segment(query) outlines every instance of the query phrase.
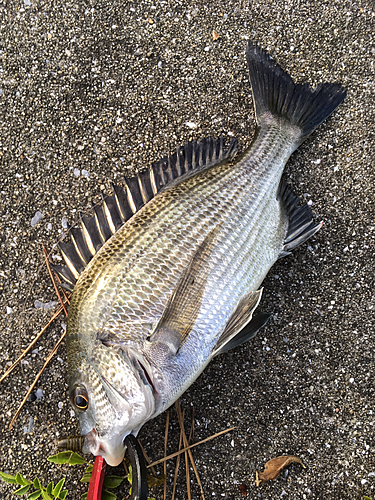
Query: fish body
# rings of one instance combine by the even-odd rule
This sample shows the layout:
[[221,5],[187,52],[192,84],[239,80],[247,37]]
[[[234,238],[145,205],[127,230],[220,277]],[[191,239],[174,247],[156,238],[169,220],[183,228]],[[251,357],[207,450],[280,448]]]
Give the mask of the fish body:
[[[252,317],[261,297],[261,283],[275,261],[316,232],[320,226],[313,223],[311,209],[306,206],[298,207],[298,200],[281,181],[282,172],[289,157],[299,145],[343,100],[345,93],[337,84],[325,84],[312,91],[306,86],[297,85],[257,46],[248,44],[247,55],[258,126],[256,137],[248,150],[238,158],[233,158],[234,144],[225,154],[218,141],[204,141],[196,147],[201,156],[189,158],[191,168],[182,173],[178,157],[169,161],[170,173],[175,167],[179,172],[156,193],[158,180],[152,172],[148,179],[156,194],[138,210],[129,190],[125,190],[134,213],[102,246],[79,275],[70,304],[67,333],[70,398],[80,420],[81,433],[86,436],[85,449],[96,455],[101,453],[110,465],[117,465],[124,456],[124,438],[130,433],[136,435],[143,424],[169,407],[196,379],[213,357],[248,340],[269,317],[263,314]],[[92,239],[86,237],[86,248],[93,248]]]

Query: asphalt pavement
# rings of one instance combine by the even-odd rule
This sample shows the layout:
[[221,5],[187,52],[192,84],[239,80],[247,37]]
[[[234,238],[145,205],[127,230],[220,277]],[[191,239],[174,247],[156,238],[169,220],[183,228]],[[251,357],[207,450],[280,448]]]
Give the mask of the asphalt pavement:
[[[277,262],[265,280],[262,310],[273,316],[252,342],[215,359],[181,400],[189,429],[193,406],[195,413],[195,442],[234,425],[236,430],[195,448],[194,455],[206,498],[240,499],[245,485],[248,499],[307,499],[360,500],[365,495],[375,499],[374,314],[375,181],[374,162],[374,90],[375,14],[373,1],[338,0],[186,1],[1,0],[0,7],[0,368],[2,373],[48,321],[56,309],[56,296],[44,263],[42,244],[46,245],[55,263],[59,261],[55,244],[68,226],[100,198],[101,188],[110,193],[110,182],[121,183],[123,174],[143,169],[189,139],[213,136],[237,137],[241,151],[251,143],[256,124],[245,58],[246,40],[258,41],[298,83],[338,82],[348,90],[347,99],[293,155],[285,169],[285,177],[301,200],[310,203],[323,229],[290,256]],[[65,329],[66,319],[61,315],[21,364],[0,386],[0,471],[15,474],[19,471],[31,480],[37,475],[45,485],[65,477],[70,499],[77,499],[88,488],[80,482],[84,467],[58,467],[45,460],[56,451],[56,440],[79,431],[68,401],[65,344],[61,346],[35,387],[34,396],[25,404],[12,430],[8,427],[31,382]],[[274,481],[257,488],[254,483],[255,475],[269,459],[286,453],[300,457],[307,469],[293,464]],[[155,461],[164,454],[165,413],[141,429],[140,438],[150,458]],[[178,448],[179,432],[175,411],[171,409],[168,453]],[[187,499],[184,465],[179,474],[176,499]],[[15,487],[0,481],[0,497],[9,500]],[[168,499],[173,487],[174,461],[169,463],[167,477]],[[191,469],[192,499],[201,497]],[[153,497],[162,499],[162,487],[150,491]],[[117,496],[126,497],[125,486]]]

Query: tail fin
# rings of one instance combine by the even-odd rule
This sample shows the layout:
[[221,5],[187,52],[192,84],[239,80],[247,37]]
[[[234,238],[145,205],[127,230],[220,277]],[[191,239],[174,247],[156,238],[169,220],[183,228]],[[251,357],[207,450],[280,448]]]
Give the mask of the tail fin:
[[264,126],[280,120],[300,129],[299,144],[339,106],[346,96],[346,91],[338,84],[331,83],[319,84],[315,90],[311,90],[307,84],[295,84],[290,76],[277,65],[263,49],[249,42],[247,49],[247,59],[256,112],[257,121],[259,126]]

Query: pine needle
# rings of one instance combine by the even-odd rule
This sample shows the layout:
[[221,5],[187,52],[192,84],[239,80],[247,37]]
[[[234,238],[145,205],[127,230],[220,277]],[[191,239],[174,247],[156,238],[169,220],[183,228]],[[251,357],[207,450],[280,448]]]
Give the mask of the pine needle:
[[[178,472],[179,468],[181,455],[179,454],[177,457],[175,470],[174,479],[172,496],[171,500],[174,500],[176,488]],[[179,449],[180,450],[181,450],[182,444],[182,430],[180,429]],[[183,414],[182,416],[184,419],[184,415],[185,413],[183,410]]]
[[152,465],[150,465],[151,463],[151,461],[142,444],[138,438],[138,442],[142,450],[144,456],[148,465],[149,466],[151,467],[151,471],[154,476],[157,477],[157,475],[156,471]]
[[[191,463],[199,486],[200,487],[202,499],[205,500],[203,488],[200,479],[192,454],[191,450],[187,447],[189,447],[189,442],[187,439],[185,432],[184,426],[184,422],[182,419],[181,414],[181,410],[182,409],[178,408],[178,413],[180,425],[181,426],[184,443],[184,445],[187,449],[187,453],[186,451],[185,454],[187,465],[187,470],[188,468],[188,462],[186,454],[187,455],[188,454]],[[188,494],[189,496],[190,488],[190,479],[187,473],[187,482]]]
[[[188,446],[187,440],[184,428],[184,420],[182,416],[180,404],[180,400],[178,399],[175,404],[178,420],[180,426],[183,439],[185,448]],[[189,462],[187,450],[185,452],[185,459],[186,477],[186,481],[188,500],[191,500],[190,480],[189,467]]]
[[[69,306],[70,300],[63,289],[64,299],[63,301],[57,287],[55,279],[51,269],[50,264],[48,258],[48,253],[45,247],[43,245],[43,251],[47,268],[52,282],[54,286],[56,293],[61,305],[46,325],[42,329],[32,342],[29,345],[21,354],[8,370],[0,377],[0,383],[10,374],[17,365],[25,356],[31,349],[36,343],[43,334],[58,316],[63,309],[67,317],[69,315],[65,306],[66,302]],[[62,281],[57,277],[60,283]]]
[[22,402],[18,408],[10,424],[9,429],[12,429],[13,425],[19,414],[23,406],[24,405],[35,386],[41,375],[51,359],[57,351],[58,348],[65,336],[65,332],[64,332],[55,346],[47,358],[41,370],[35,378],[29,389],[26,394]]
[[[60,294],[60,293],[56,284],[56,282],[50,266],[49,257],[48,253],[44,245],[42,247],[45,258],[45,262],[52,282],[57,296],[61,305],[63,307],[66,317],[68,316],[68,313]],[[65,295],[66,299],[68,298]]]
[[[164,452],[164,457],[168,456],[167,455],[167,444],[168,440],[169,420],[169,412],[167,412],[166,424],[165,433]],[[164,488],[164,500],[166,500],[167,486],[167,482],[165,479]],[[164,465],[164,475],[166,479],[167,471],[167,463],[165,460]]]
[[173,458],[177,456],[186,451],[213,439],[221,435],[229,432],[237,428],[237,426],[232,427],[219,432],[200,441],[178,451],[166,457],[160,459],[148,465],[148,468],[153,467],[165,461]]
[[195,417],[195,409],[193,406],[192,411],[192,418],[191,427],[188,440],[189,444],[193,441],[194,441],[194,435]]
[[2,375],[0,379],[0,383],[10,374],[17,365],[25,356],[36,343],[43,334],[64,309],[61,305],[59,308],[54,314],[48,323],[39,333],[35,338],[29,345],[22,353],[8,370]]

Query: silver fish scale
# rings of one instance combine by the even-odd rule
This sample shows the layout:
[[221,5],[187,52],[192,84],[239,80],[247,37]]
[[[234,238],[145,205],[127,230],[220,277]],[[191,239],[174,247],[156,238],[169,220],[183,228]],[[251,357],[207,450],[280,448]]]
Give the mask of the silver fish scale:
[[[197,247],[216,225],[220,226],[208,261],[209,275],[197,324],[199,328],[192,332],[180,353],[196,351],[195,364],[201,366],[216,343],[217,339],[242,296],[257,289],[281,250],[286,228],[286,221],[276,197],[281,174],[286,160],[294,149],[292,137],[275,127],[260,135],[249,151],[234,165],[228,163],[208,169],[161,193],[136,214],[109,240],[92,260],[77,282],[70,307],[68,330],[68,356],[72,369],[77,351],[89,353],[98,336],[123,345],[142,347],[154,323],[159,319],[171,294]],[[191,367],[180,380],[184,387],[190,385],[196,367]],[[103,369],[103,376],[109,376],[117,362],[112,359]],[[182,392],[181,384],[172,383],[175,394]],[[180,373],[182,364],[175,369]]]
[[[96,254],[86,247],[92,235],[76,230],[72,245],[61,246],[67,266],[56,269],[71,284],[75,284],[69,311],[67,337],[70,396],[80,421],[81,434],[86,435],[85,449],[96,455],[101,454],[110,465],[118,465],[124,457],[127,435],[136,435],[143,424],[170,406],[195,380],[214,356],[248,340],[269,316],[262,313],[251,322],[251,316],[261,297],[260,285],[276,259],[288,253],[319,230],[320,224],[314,226],[312,213],[307,204],[299,208],[298,200],[280,180],[286,162],[290,155],[317,126],[325,120],[344,99],[346,91],[334,83],[320,84],[313,92],[306,84],[298,85],[261,49],[249,41],[247,49],[247,59],[259,131],[250,148],[233,163],[228,159],[216,165],[209,159],[213,149],[222,151],[222,141],[205,140],[194,144],[153,165],[149,174],[130,180],[125,192],[121,187],[114,188],[116,197],[104,197],[104,209],[96,209],[96,219],[83,220],[83,225],[91,226],[93,242],[101,234],[109,238]],[[184,156],[186,163],[183,176],[179,162]],[[234,145],[222,158],[230,158]],[[154,197],[145,196],[150,188]]]

